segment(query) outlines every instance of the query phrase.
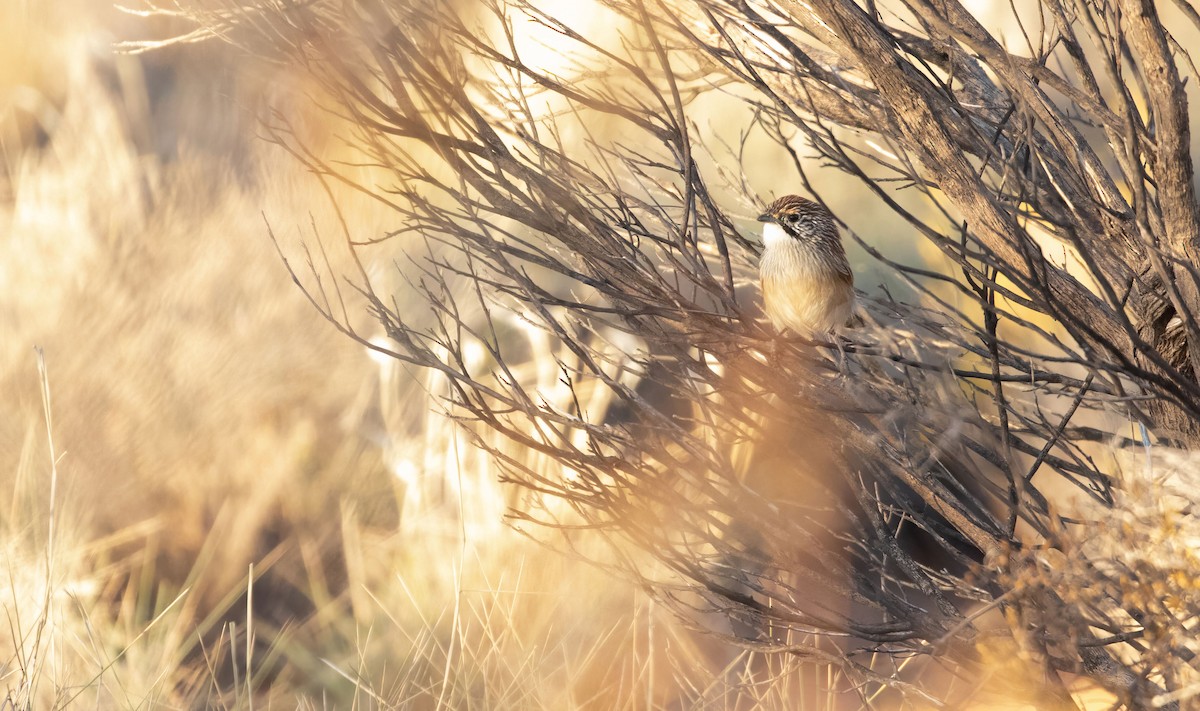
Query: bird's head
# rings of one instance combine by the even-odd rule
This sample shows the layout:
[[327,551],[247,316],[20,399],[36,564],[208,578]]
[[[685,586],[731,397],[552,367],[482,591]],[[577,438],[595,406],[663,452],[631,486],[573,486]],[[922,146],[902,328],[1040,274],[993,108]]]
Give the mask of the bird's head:
[[774,244],[791,240],[797,240],[803,243],[825,243],[838,240],[836,225],[832,216],[824,207],[815,202],[796,195],[787,195],[776,200],[769,205],[764,213],[758,217],[758,221],[766,223],[763,233],[765,243],[769,247]]

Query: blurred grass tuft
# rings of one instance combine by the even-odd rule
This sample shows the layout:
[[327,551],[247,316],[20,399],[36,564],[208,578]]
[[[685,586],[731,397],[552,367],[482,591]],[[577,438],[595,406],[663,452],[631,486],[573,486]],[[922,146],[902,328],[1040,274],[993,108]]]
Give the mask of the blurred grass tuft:
[[[661,613],[634,587],[541,546],[501,523],[509,502],[494,463],[474,449],[454,423],[430,409],[439,384],[372,358],[321,322],[288,279],[264,227],[264,216],[285,240],[312,239],[311,226],[337,223],[322,187],[287,157],[254,139],[256,99],[296,79],[215,46],[129,57],[113,54],[111,44],[130,31],[127,18],[80,0],[0,7],[0,148],[0,389],[6,406],[0,420],[0,470],[6,478],[2,601],[11,635],[0,635],[0,670],[6,702],[16,708],[264,707],[277,704],[306,708],[391,707],[571,708],[650,707],[724,697],[714,684],[735,654],[707,648]],[[336,194],[355,230],[380,231],[389,216],[354,195]],[[52,465],[33,346],[45,351],[57,456]],[[47,540],[51,468],[58,470],[54,541]],[[530,360],[527,375],[554,384],[553,365]],[[607,544],[584,537],[577,543],[592,552]],[[316,115],[308,131],[332,130]]]
[[[509,506],[531,506],[499,483],[503,470],[437,409],[446,384],[363,351],[322,322],[291,282],[266,234],[264,216],[292,256],[315,227],[338,224],[325,190],[290,157],[254,138],[264,95],[283,101],[302,79],[218,45],[175,48],[133,57],[114,54],[114,41],[145,37],[146,27],[88,0],[0,2],[0,398],[0,476],[5,477],[0,598],[9,635],[0,634],[0,672],[6,704],[16,709],[203,707],[578,709],[639,708],[856,708],[859,700],[826,693],[839,682],[804,660],[740,652],[688,631],[631,584],[549,549],[501,522]],[[527,358],[513,375],[533,383],[547,402],[568,407],[548,340],[511,313],[502,325]],[[352,231],[374,237],[393,226],[384,206],[332,187]],[[976,708],[1032,708],[1025,694],[1000,683]],[[534,453],[491,439],[505,455],[553,476],[570,476]],[[996,678],[1029,674],[1029,664],[992,649]],[[303,131],[334,144],[335,120],[312,111]],[[572,540],[587,557],[604,561],[609,543],[585,532]],[[596,418],[610,406],[599,394],[582,408]],[[392,275],[393,261],[383,252],[371,275]],[[33,346],[44,349],[49,378],[39,378]],[[51,477],[55,470],[54,535],[50,536]],[[52,394],[49,422],[42,406],[43,385]]]

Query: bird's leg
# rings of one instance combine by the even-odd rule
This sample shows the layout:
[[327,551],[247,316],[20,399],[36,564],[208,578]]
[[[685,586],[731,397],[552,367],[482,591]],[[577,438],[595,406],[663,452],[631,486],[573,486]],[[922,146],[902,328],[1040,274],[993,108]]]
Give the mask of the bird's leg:
[[840,377],[844,377],[848,376],[848,365],[847,356],[845,348],[846,341],[843,337],[836,333],[831,333],[830,336],[836,345],[838,356],[835,360],[836,368]]

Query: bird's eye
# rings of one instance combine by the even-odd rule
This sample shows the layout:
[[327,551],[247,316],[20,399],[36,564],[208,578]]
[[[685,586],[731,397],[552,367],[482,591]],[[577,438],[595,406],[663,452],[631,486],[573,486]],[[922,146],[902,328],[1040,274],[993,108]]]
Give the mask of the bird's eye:
[[801,216],[797,213],[791,213],[786,219],[789,224],[795,225],[799,224],[801,220]]

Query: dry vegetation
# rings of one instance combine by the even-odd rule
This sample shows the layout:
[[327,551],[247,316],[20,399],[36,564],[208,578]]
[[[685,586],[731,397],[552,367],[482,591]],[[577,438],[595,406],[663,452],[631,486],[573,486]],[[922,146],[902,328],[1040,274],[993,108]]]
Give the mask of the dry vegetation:
[[[192,15],[130,16],[80,0],[0,3],[0,345],[0,470],[7,476],[0,595],[9,634],[0,633],[1,710],[53,708],[1070,708],[1110,708],[1125,684],[1162,706],[1192,699],[1197,616],[1191,460],[1139,428],[1116,394],[1127,381],[1116,349],[1091,362],[1086,328],[1062,323],[1036,276],[979,259],[1002,231],[968,233],[925,182],[863,207],[862,191],[835,169],[871,160],[871,177],[915,178],[903,136],[881,148],[779,108],[819,109],[840,92],[874,107],[869,81],[850,83],[812,63],[807,85],[764,73],[781,56],[741,14],[657,15],[638,3],[601,3],[627,13],[618,20],[588,3],[562,3],[548,16],[493,3],[441,3],[415,23],[443,28],[407,45],[386,32],[407,3],[363,2],[375,23],[344,23],[336,2],[300,3],[296,23],[219,1],[188,3]],[[906,325],[939,346],[876,365],[851,352],[870,388],[855,392],[894,418],[860,440],[913,459],[892,430],[1005,450],[1008,467],[964,456],[1012,513],[969,520],[995,543],[979,568],[961,569],[881,547],[915,524],[942,536],[950,524],[886,497],[887,471],[864,466],[874,538],[832,523],[831,506],[790,500],[798,466],[808,491],[833,491],[838,421],[821,398],[837,392],[802,346],[776,353],[752,316],[753,245],[741,239],[757,199],[798,188],[815,184],[858,235],[877,235],[852,254],[864,288],[886,278],[892,291],[959,317],[959,330],[917,308]],[[1058,249],[1075,298],[1093,299],[1098,281],[1054,240],[1068,207],[1048,197],[1040,212],[1005,192],[1023,235]],[[614,250],[577,271],[565,249],[581,221],[620,247],[626,231],[648,245],[614,261],[626,292],[593,278]],[[656,419],[642,397],[657,384],[692,396],[695,420]],[[642,63],[645,94],[625,90],[579,56]],[[758,348],[805,389],[794,402],[760,385],[778,373],[734,356]],[[1101,643],[1121,647],[1120,674],[1069,666]],[[230,41],[169,43],[137,56],[113,52],[114,42],[151,36]],[[804,424],[801,462],[755,459]],[[845,563],[827,579],[813,576],[795,541]],[[946,366],[1009,377],[1003,389],[951,379]],[[633,125],[678,151],[627,153]],[[614,302],[663,320],[641,330],[604,310]],[[1184,385],[1161,386],[1168,419],[1189,408]],[[1027,347],[1058,355],[1024,388]],[[941,270],[933,280],[870,257],[882,246],[888,258]],[[899,233],[879,227],[888,203],[912,223]],[[1018,491],[1010,473],[1033,465],[1039,486]],[[1004,135],[1017,108],[981,116]],[[836,602],[819,593],[857,577],[856,588]],[[780,409],[777,431],[765,425],[763,402]],[[486,7],[477,26],[448,20]],[[1011,145],[980,160],[1017,160]],[[557,153],[563,145],[588,153],[576,162]],[[872,604],[888,613],[856,627]],[[555,204],[556,189],[590,189]],[[480,234],[515,247],[501,255]]]
[[[441,384],[380,362],[329,329],[296,291],[265,231],[264,216],[291,235],[335,222],[325,191],[287,157],[257,141],[254,115],[264,91],[285,99],[300,79],[215,45],[136,58],[115,54],[113,41],[146,34],[146,26],[92,2],[9,2],[0,6],[0,134],[4,158],[0,184],[0,460],[5,479],[1,566],[0,708],[376,708],[561,708],[664,705],[683,698],[724,703],[747,660],[702,647],[632,587],[538,544],[501,524],[505,503],[495,470],[426,400]],[[341,192],[338,200],[360,230],[378,230],[384,218],[375,204]],[[313,114],[308,127],[316,138],[331,129]],[[45,353],[46,378],[40,377],[34,345]]]

